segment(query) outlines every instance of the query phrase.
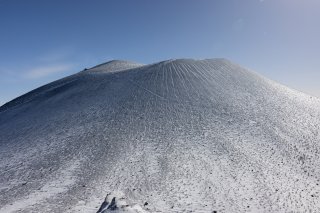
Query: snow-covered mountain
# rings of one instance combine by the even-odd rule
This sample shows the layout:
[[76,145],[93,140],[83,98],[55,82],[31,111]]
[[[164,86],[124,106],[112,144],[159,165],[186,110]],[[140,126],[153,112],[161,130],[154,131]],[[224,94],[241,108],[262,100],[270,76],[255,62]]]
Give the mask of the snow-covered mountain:
[[290,89],[224,59],[197,60],[181,59],[146,65],[123,61],[111,61],[54,82],[32,91],[0,107],[0,212],[96,212],[121,211],[144,212],[320,212],[320,100]]

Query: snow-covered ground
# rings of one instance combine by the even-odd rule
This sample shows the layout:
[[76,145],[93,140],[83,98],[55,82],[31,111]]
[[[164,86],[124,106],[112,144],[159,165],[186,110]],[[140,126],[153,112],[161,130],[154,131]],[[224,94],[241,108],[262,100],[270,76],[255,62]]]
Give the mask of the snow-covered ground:
[[320,212],[320,100],[290,89],[224,59],[197,60],[180,59],[145,65],[122,61],[112,61],[78,73],[34,90],[0,107],[0,212],[97,212],[100,207],[100,212],[261,212]]

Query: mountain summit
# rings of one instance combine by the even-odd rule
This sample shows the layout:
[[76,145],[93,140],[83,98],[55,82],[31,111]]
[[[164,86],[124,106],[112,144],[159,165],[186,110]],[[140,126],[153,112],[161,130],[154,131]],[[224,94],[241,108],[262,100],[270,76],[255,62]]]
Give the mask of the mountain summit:
[[146,65],[125,61],[113,61],[102,64],[38,88],[0,107],[0,212],[109,212],[116,211],[142,212],[320,212],[319,198],[320,194],[320,100],[288,88],[224,59],[193,60],[189,59],[177,59]]

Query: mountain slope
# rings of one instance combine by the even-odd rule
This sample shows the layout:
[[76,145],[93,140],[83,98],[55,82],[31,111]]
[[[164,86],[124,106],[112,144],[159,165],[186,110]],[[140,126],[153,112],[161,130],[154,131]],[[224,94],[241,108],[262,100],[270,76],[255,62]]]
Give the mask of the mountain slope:
[[78,73],[39,88],[4,105],[0,109],[0,212],[14,212],[20,209],[24,212],[96,212],[106,196],[108,205],[115,199],[118,208],[129,211],[146,212],[256,212],[319,211],[320,181],[320,100],[285,87],[224,59],[197,60],[180,59],[145,65],[122,61],[112,61]]

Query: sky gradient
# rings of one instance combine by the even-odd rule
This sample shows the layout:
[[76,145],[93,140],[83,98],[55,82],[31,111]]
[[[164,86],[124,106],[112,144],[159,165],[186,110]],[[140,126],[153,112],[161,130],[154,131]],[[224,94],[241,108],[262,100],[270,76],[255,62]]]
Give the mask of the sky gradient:
[[70,0],[66,1],[58,0],[51,1],[47,0],[0,0],[0,105],[42,85],[82,70],[88,67],[114,59],[121,59],[134,61],[142,63],[151,63],[172,58],[226,58],[290,87],[312,95],[320,97],[320,0],[163,0],[159,1],[151,0],[90,0]]

